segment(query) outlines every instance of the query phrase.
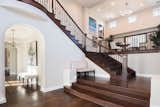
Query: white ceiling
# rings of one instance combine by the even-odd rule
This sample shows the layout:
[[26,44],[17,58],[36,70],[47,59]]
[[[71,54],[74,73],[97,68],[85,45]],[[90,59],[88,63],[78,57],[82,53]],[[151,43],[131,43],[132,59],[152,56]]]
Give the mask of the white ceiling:
[[106,1],[107,0],[75,0],[82,5],[82,6],[87,7],[89,8],[94,6],[98,4]]
[[132,12],[134,13],[140,11],[144,9],[152,7],[158,4],[157,2],[159,1],[159,5],[160,4],[160,0],[79,0],[75,0],[77,1],[82,5],[86,7],[89,7],[90,13],[102,19],[103,20],[108,21],[121,17],[120,15],[120,11],[124,11],[126,8],[125,4],[126,2],[127,1],[128,3],[128,8],[134,11]]

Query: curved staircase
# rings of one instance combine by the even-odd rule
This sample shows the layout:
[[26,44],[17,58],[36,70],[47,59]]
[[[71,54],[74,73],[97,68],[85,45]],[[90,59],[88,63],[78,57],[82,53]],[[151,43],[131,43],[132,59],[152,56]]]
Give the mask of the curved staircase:
[[[121,82],[123,73],[122,70],[122,63],[115,59],[111,57],[105,52],[91,52],[87,50],[87,42],[89,41],[91,44],[94,43],[100,47],[102,47],[107,51],[109,50],[106,47],[102,46],[91,39],[90,40],[87,36],[80,28],[72,18],[63,7],[59,1],[57,0],[48,0],[50,1],[44,0],[17,0],[28,4],[29,4],[41,10],[48,15],[48,16],[66,35],[69,38],[86,54],[86,56],[103,69],[111,75],[111,82]],[[83,80],[79,80],[70,87],[65,87],[65,91],[72,94],[76,96],[106,107],[149,107],[149,102],[150,94],[149,92],[145,93],[139,90],[130,89],[115,85],[95,83],[92,81],[85,80],[81,79]],[[135,71],[129,68],[127,68],[128,74],[126,75],[129,80],[135,80],[136,75]]]
[[[89,38],[87,36],[76,23],[69,14],[63,7],[59,1],[57,0],[50,0],[53,2],[48,6],[52,8],[48,10],[46,10],[48,9],[41,4],[36,1],[42,1],[41,2],[46,0],[17,0],[31,5],[35,7],[36,7],[41,10],[49,16],[52,20],[67,36],[68,37],[84,52],[86,53],[86,56],[98,65],[103,68],[106,72],[110,73],[111,77],[114,78],[119,78],[123,72],[122,71],[122,64],[116,60],[110,57],[106,52],[105,56],[104,53],[91,52],[86,50],[87,46],[86,43],[87,45],[86,41],[90,42],[91,44],[96,42]],[[62,23],[65,23],[61,20],[65,20],[65,18],[63,19],[57,18],[56,14],[58,14],[58,13],[63,15],[64,18],[64,13],[65,13],[67,21],[71,21],[72,23],[71,25],[75,27],[76,28],[68,30],[70,28],[66,27],[68,26]],[[136,75],[135,71],[129,68],[128,69],[128,75],[126,75],[129,79],[134,78]],[[53,9],[59,9],[62,11],[60,12],[55,12],[57,11]],[[75,34],[71,31],[73,30],[77,30],[77,32]],[[104,48],[102,49],[109,50],[106,47],[102,46]],[[55,4],[58,8],[54,7]],[[96,44],[98,45],[100,46],[100,44]],[[61,13],[64,12],[63,14]]]

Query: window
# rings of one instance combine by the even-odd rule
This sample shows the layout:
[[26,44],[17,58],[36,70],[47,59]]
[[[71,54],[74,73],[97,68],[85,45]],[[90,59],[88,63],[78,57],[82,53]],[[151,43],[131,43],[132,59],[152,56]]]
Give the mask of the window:
[[128,44],[130,44],[129,47],[140,47],[140,45],[146,43],[147,41],[147,37],[146,39],[147,35],[146,34],[142,34],[140,35],[136,35],[129,37],[126,38],[127,45]]
[[128,19],[128,23],[134,23],[137,19],[137,17],[135,16],[129,16]]
[[160,16],[160,7],[156,8],[154,8],[153,11],[153,16]]
[[117,27],[117,22],[115,21],[113,21],[109,23],[109,27],[112,28],[113,28]]

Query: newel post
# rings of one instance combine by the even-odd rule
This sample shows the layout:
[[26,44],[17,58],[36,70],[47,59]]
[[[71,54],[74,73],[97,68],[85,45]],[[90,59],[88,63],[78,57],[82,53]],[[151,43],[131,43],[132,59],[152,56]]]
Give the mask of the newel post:
[[125,81],[129,80],[128,79],[128,69],[127,71],[128,67],[128,56],[129,55],[125,54],[121,57],[123,58],[122,67],[122,79]]
[[87,40],[87,34],[85,32],[84,37],[84,49],[86,52],[86,46],[87,42],[86,44]]

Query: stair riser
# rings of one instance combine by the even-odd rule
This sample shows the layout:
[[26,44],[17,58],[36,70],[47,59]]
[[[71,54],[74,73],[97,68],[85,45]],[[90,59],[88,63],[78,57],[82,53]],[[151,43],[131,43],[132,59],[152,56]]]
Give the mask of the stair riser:
[[[102,68],[107,72],[110,73],[111,77],[114,77],[115,79],[115,75],[122,75],[123,72],[121,71],[122,69],[122,64],[109,56],[104,54],[98,53],[88,52],[87,55],[88,59],[89,58],[98,65]],[[126,75],[128,79],[131,79],[136,77],[136,75],[135,71],[134,71],[129,68],[128,69],[128,74]],[[112,73],[110,72],[116,72],[116,74]],[[121,78],[122,80],[122,77]]]
[[66,93],[74,95],[80,98],[94,103],[99,105],[103,107],[125,107],[117,104],[115,104],[110,102],[95,98],[96,97],[88,96],[87,94],[81,93],[71,88],[66,88],[65,86],[64,90]]
[[120,95],[113,93],[108,92],[103,90],[99,90],[92,88],[84,86],[73,84],[73,89],[74,89],[80,92],[85,93],[92,96],[105,100],[116,103],[116,104],[125,105],[123,106],[132,105],[132,107],[149,107],[146,101],[144,101],[133,98],[121,95]]
[[92,82],[82,81],[83,80],[78,80],[77,83],[83,85],[84,85],[95,88],[99,89],[106,90],[117,93],[124,95],[126,95],[132,97],[133,97],[144,100],[150,100],[150,95],[148,94],[143,93],[129,89],[121,87],[112,86],[108,85],[104,86],[103,84],[96,83],[98,84]]

